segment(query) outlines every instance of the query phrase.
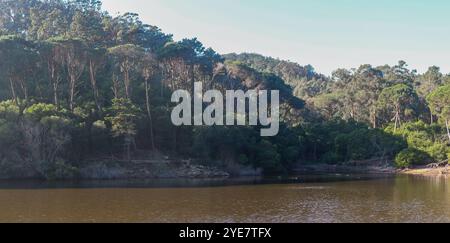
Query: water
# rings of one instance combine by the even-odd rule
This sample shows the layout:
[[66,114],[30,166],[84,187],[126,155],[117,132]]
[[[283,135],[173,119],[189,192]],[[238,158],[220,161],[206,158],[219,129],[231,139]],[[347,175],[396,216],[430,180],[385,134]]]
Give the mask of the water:
[[90,182],[10,182],[0,182],[0,222],[242,222],[246,223],[259,222],[265,223],[292,222],[450,222],[450,179],[407,176],[388,177],[384,176],[332,175],[318,175],[268,179],[250,178],[235,180],[169,180]]

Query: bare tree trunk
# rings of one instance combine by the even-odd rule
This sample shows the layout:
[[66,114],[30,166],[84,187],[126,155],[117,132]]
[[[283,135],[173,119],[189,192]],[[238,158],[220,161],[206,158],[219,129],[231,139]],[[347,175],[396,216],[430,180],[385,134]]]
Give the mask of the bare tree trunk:
[[54,81],[53,84],[54,101],[54,103],[58,108],[59,106],[58,91],[59,81]]
[[17,96],[16,93],[13,80],[12,78],[9,78],[10,83],[10,87],[13,100],[14,100],[15,104],[18,104]]
[[395,133],[399,127],[399,119],[400,121],[399,116],[399,112],[397,111],[395,115],[395,116],[394,120],[395,118],[395,122],[394,133]]
[[178,133],[177,132],[178,127],[174,127],[173,132],[173,151],[176,155],[177,151],[177,145],[178,141],[177,136]]
[[373,129],[376,129],[377,127],[377,113],[375,108],[372,112],[372,123]]
[[446,124],[447,134],[450,142],[450,123],[449,119],[446,119]]
[[129,163],[131,160],[131,141],[127,141],[125,147],[126,145],[126,158]]
[[128,135],[125,135],[124,140],[124,153],[125,159],[129,162],[131,162],[131,148],[133,141],[133,140],[132,136]]
[[76,57],[75,53],[70,52],[72,53],[67,54],[67,70],[69,77],[69,103],[72,113],[75,107],[75,97],[77,94],[76,90],[77,88],[77,84],[86,67],[86,63],[85,63],[78,58]]
[[130,85],[129,74],[127,70],[124,74],[125,77],[124,80],[125,94],[127,99],[130,99]]
[[93,61],[91,60],[90,59],[89,66],[90,79],[93,91],[94,101],[99,111],[100,113],[101,111],[101,106],[99,100],[99,93],[96,80],[96,67]]
[[313,153],[313,157],[316,162],[318,158],[317,153],[317,144],[318,143],[314,142]]
[[112,87],[114,95],[114,98],[117,99],[119,98],[119,86],[117,77],[113,72],[112,82],[113,80],[113,87]]
[[28,102],[28,88],[25,81],[22,79],[20,79],[19,83],[21,87],[22,91],[24,95],[25,101]]
[[131,83],[130,76],[130,68],[129,61],[127,60],[123,63],[122,64],[122,71],[124,75],[124,78],[123,83],[124,81],[125,94],[127,99],[130,99],[131,95],[130,94],[130,87]]
[[75,94],[76,82],[75,78],[71,75],[70,76],[69,93],[69,103],[70,109],[73,113],[74,109],[74,100]]
[[78,81],[82,74],[84,68],[79,68],[81,69],[76,70],[76,67],[72,67],[72,70],[69,71],[69,95],[69,99],[70,97],[69,103],[71,111],[73,111],[75,107],[75,98],[77,94],[76,88],[77,90],[77,85]]
[[395,118],[395,126],[394,131],[395,133],[401,124],[400,110],[399,105],[396,105],[396,112],[394,120]]
[[189,68],[189,73],[191,81],[191,94],[194,95],[195,83],[195,69],[194,64],[191,64]]
[[153,124],[151,112],[150,105],[150,101],[149,92],[150,88],[149,86],[148,79],[146,79],[145,82],[145,88],[146,104],[147,114],[149,119],[150,131],[150,136],[152,148],[153,152],[154,151],[156,150],[154,138]]
[[53,92],[54,105],[58,107],[59,107],[58,89],[59,85],[60,79],[59,75],[55,72],[57,72],[56,70],[55,63],[51,61],[50,60],[48,64],[49,68],[50,76]]

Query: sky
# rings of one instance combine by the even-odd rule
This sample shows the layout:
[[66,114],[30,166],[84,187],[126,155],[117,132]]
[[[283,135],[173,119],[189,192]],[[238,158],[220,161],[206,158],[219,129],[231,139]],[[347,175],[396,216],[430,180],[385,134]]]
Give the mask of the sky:
[[257,53],[299,63],[303,65],[310,64],[319,72],[329,75],[338,68],[353,68],[363,64],[371,64],[375,66],[387,64],[394,65],[400,60],[405,60],[411,68],[423,72],[433,65],[440,66],[443,73],[450,73],[450,1],[444,0],[275,0],[103,0],[103,8],[113,15],[120,13],[137,12],[145,23],[157,26],[167,33],[173,33],[175,40],[197,37],[206,47],[211,47],[221,54],[248,52]]

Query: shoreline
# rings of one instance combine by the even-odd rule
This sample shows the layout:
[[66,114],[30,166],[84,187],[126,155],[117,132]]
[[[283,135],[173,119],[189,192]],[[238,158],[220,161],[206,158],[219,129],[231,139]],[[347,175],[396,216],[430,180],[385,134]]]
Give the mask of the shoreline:
[[297,173],[350,173],[373,174],[378,174],[401,175],[405,175],[424,176],[431,177],[450,176],[450,168],[441,167],[437,168],[419,167],[415,167],[408,169],[398,169],[393,166],[387,165],[379,166],[358,166],[338,165],[334,165],[321,164],[317,165],[305,165],[301,166],[294,171]]
[[435,177],[439,177],[443,176],[447,177],[450,176],[450,169],[444,168],[411,168],[413,169],[408,169],[400,171],[399,174],[410,175],[420,176]]
[[319,164],[315,165],[304,165],[300,166],[293,171],[299,173],[351,173],[372,174],[397,174],[399,170],[394,167],[388,165],[382,166],[358,166],[340,165]]
[[[87,180],[118,180],[143,179],[221,179],[246,177],[247,174],[233,175],[225,170],[219,169],[215,167],[194,164],[184,161],[166,161],[157,160],[153,161],[137,161],[130,163],[107,161],[98,162],[89,166],[83,167],[79,170],[79,174],[75,177],[46,179],[47,180],[71,180],[75,179],[80,181]],[[450,176],[450,168],[441,167],[437,168],[431,168],[423,166],[406,169],[398,169],[390,164],[378,165],[345,165],[315,164],[303,164],[289,172],[290,175],[327,174],[339,173],[346,174],[365,174],[408,175],[433,177]],[[0,176],[0,181],[15,180],[44,179],[37,176]],[[263,176],[261,173],[257,174],[255,169],[255,173],[250,176]]]

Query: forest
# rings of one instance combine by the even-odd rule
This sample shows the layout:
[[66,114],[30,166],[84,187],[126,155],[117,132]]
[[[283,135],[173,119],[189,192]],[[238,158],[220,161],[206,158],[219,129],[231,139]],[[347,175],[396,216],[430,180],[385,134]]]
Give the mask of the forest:
[[[172,35],[164,33],[157,27],[142,22],[137,14],[130,13],[114,16],[102,10],[100,0],[0,0],[0,174],[13,176],[29,173],[45,178],[66,178],[76,176],[78,170],[85,162],[103,158],[114,158],[130,161],[137,158],[165,156],[183,159],[190,158],[200,163],[230,171],[247,167],[260,169],[267,174],[286,174],[302,164],[340,164],[372,160],[386,161],[400,168],[446,161],[450,158],[450,75],[441,73],[440,68],[432,65],[424,74],[411,69],[405,61],[399,61],[397,65],[373,66],[365,64],[351,70],[337,69],[330,77],[316,72],[313,67],[251,53],[221,55],[196,39],[173,40]],[[170,112],[175,105],[170,99],[173,91],[179,89],[192,90],[194,82],[202,82],[205,89],[256,89],[281,90],[281,126],[279,135],[274,137],[260,137],[258,127],[243,126],[217,127],[175,127],[170,120]]]

